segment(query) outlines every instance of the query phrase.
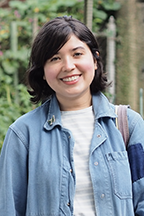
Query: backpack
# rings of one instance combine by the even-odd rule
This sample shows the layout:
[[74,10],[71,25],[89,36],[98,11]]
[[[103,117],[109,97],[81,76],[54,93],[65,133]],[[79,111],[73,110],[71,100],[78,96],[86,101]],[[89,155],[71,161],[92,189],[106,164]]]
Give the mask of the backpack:
[[118,117],[116,119],[116,127],[118,128],[122,135],[126,148],[127,150],[127,147],[129,139],[129,130],[128,123],[127,112],[127,108],[131,108],[130,107],[129,105],[115,105],[115,113],[116,113]]

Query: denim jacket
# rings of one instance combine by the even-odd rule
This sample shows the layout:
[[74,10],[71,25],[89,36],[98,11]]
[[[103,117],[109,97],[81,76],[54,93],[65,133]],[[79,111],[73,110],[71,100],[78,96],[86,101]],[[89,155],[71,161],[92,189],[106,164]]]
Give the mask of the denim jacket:
[[[34,110],[22,116],[18,119],[9,127],[3,146],[0,158],[0,216],[69,216],[73,215],[73,204],[75,192],[76,180],[73,156],[74,141],[72,133],[67,129],[62,127],[61,122],[61,115],[57,100],[54,95],[42,105]],[[115,125],[115,121],[116,115],[114,109],[114,105],[110,104],[106,98],[102,93],[99,92],[93,96],[93,107],[95,115],[95,128],[90,148],[89,165],[93,188],[96,212],[97,216],[144,216],[144,122],[140,115],[132,110],[128,108],[128,117],[130,136],[128,147],[128,151],[126,151],[124,142],[120,132]]]

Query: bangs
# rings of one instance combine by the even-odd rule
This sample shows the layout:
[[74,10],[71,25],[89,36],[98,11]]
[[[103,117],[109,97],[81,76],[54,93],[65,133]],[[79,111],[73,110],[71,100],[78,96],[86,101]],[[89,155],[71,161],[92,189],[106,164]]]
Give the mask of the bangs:
[[53,56],[58,53],[58,52],[63,46],[70,38],[70,37],[72,34],[73,33],[71,28],[69,27],[71,26],[65,25],[66,26],[62,25],[63,26],[59,25],[57,25],[59,26],[54,25],[51,29],[53,28],[53,29],[49,34],[49,36],[48,34],[46,40],[47,42],[46,47],[47,47],[45,55],[44,63]]

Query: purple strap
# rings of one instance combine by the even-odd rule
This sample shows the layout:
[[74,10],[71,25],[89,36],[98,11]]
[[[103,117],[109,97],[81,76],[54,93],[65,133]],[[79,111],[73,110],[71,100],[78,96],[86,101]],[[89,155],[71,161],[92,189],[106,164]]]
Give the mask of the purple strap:
[[129,129],[128,125],[127,112],[127,108],[130,106],[126,105],[119,105],[117,110],[118,120],[118,128],[120,131],[123,137],[123,139],[125,143],[126,149],[128,144],[129,138]]

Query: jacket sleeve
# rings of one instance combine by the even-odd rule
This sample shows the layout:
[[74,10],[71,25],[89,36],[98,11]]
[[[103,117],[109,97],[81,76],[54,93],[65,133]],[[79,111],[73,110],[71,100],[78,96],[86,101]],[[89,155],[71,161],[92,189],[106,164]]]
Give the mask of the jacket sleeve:
[[26,211],[26,207],[27,185],[27,148],[24,144],[22,134],[21,135],[16,133],[10,127],[5,138],[2,149],[0,157],[0,215],[7,216],[24,216]]
[[130,164],[133,187],[133,199],[135,216],[143,216],[144,214],[144,122],[140,115],[137,113],[131,110],[129,110],[128,113],[128,118],[130,135],[128,147],[128,155]]

